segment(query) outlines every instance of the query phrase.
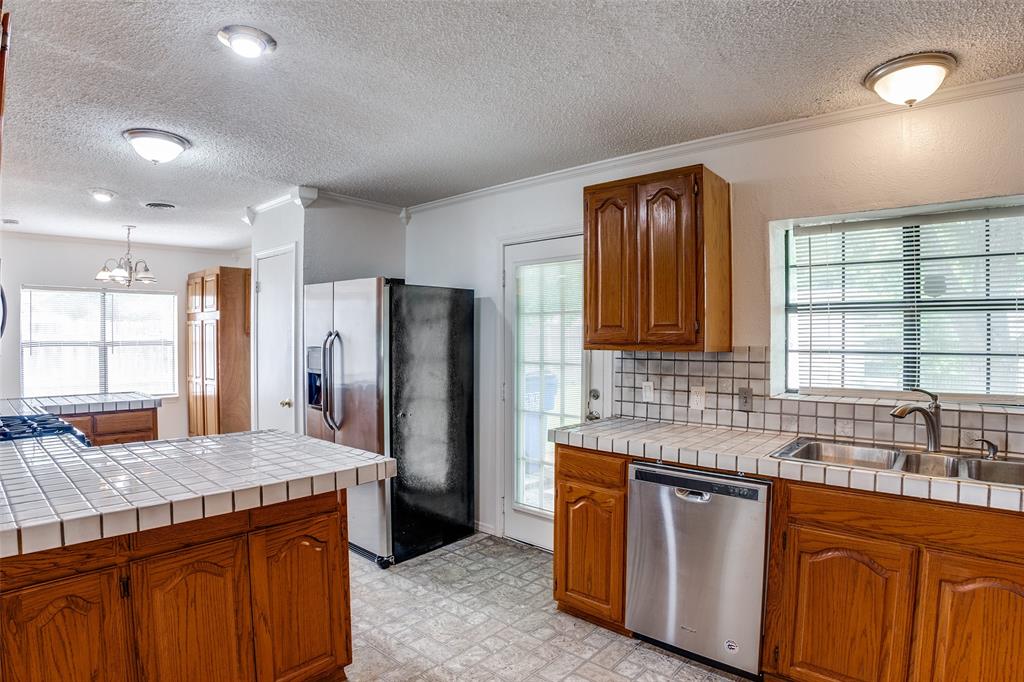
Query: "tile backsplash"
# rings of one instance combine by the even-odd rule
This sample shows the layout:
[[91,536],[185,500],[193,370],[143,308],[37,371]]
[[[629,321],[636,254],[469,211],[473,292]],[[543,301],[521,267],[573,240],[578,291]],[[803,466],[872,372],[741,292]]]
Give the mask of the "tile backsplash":
[[[923,447],[926,437],[924,422],[919,415],[897,420],[888,414],[893,406],[908,401],[887,398],[819,397],[789,395],[771,396],[769,389],[769,350],[763,346],[742,346],[723,353],[687,353],[616,351],[614,355],[614,415],[661,421],[798,433],[804,435],[898,445]],[[943,401],[942,445],[946,448],[980,452],[976,438],[990,439],[1002,451],[1024,456],[1024,409]],[[706,389],[705,410],[689,409],[691,389],[702,386]],[[655,390],[653,402],[643,402],[642,383],[652,381]],[[740,388],[749,388],[752,396],[748,410],[741,408]]]

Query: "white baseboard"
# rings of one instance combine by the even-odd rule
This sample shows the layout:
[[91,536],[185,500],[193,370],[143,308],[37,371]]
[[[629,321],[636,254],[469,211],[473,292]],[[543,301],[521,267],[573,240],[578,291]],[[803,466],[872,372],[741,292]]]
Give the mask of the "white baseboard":
[[490,524],[478,522],[477,521],[475,525],[477,531],[483,533],[491,535],[497,535],[496,529]]

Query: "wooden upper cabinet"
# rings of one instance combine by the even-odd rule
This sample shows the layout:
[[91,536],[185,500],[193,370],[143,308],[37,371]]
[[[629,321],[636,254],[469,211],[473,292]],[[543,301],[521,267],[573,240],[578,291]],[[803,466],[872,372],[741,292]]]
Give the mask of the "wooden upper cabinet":
[[330,514],[251,534],[249,539],[256,646],[256,677],[259,682],[275,682],[287,680],[305,680],[351,663],[351,644],[346,636],[349,610],[346,592],[347,579],[341,565],[344,560],[338,514]]
[[696,214],[697,180],[695,174],[687,173],[676,177],[640,185],[638,189],[639,278],[640,343],[692,345],[696,343],[699,324],[697,304],[702,262],[697,257],[697,223]]
[[636,295],[637,291],[636,270],[636,222],[635,187],[624,186],[585,193],[586,225],[584,235],[585,265],[585,332],[587,341],[592,343],[627,344],[635,341],[637,334]]
[[202,312],[213,312],[218,310],[219,301],[218,297],[219,277],[215,272],[204,276],[202,283]]
[[626,459],[618,457],[606,456],[559,446],[556,456],[556,484],[554,554],[554,598],[561,604],[619,626],[624,625],[625,583]]
[[0,669],[0,679],[10,682],[33,682],[39,680],[59,680],[63,682],[120,682],[129,678],[130,647],[126,619],[125,601],[120,594],[118,577],[114,569],[50,583],[8,594],[0,598],[2,617]]
[[593,349],[621,349],[687,351],[728,351],[732,348],[731,259],[729,184],[703,166],[697,165],[584,188],[585,220],[585,347]]
[[1016,682],[1024,679],[1024,565],[937,552],[926,552],[922,567],[917,614],[913,680],[933,682]]
[[785,611],[787,616],[781,648],[780,674],[796,682],[822,682],[836,680],[847,682],[898,682],[906,679],[910,644],[917,548],[898,543],[791,525],[788,529],[788,538],[783,570]]
[[186,296],[186,309],[187,313],[194,313],[201,312],[202,308],[202,300],[203,280],[202,276],[190,276],[187,281]]
[[145,682],[163,682],[216,680],[228,682],[253,680],[253,642],[246,538],[240,537],[135,562],[131,566],[131,573],[138,662]]

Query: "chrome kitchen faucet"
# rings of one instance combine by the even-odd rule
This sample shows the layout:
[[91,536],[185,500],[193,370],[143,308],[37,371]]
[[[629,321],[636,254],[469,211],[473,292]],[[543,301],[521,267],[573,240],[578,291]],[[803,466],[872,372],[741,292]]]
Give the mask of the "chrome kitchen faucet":
[[914,412],[920,413],[925,422],[927,438],[926,452],[935,453],[940,451],[942,422],[941,417],[941,406],[938,400],[938,395],[919,388],[910,389],[926,395],[931,399],[927,407],[911,404],[905,404],[897,406],[890,412],[891,416],[902,419]]

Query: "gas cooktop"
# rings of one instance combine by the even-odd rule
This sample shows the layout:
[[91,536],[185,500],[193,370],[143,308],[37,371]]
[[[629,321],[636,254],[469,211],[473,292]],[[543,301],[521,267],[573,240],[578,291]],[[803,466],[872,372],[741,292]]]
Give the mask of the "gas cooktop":
[[47,436],[72,435],[85,445],[90,445],[89,441],[81,431],[59,417],[51,414],[40,414],[36,415],[28,415],[6,416],[0,417],[0,441],[6,441]]

